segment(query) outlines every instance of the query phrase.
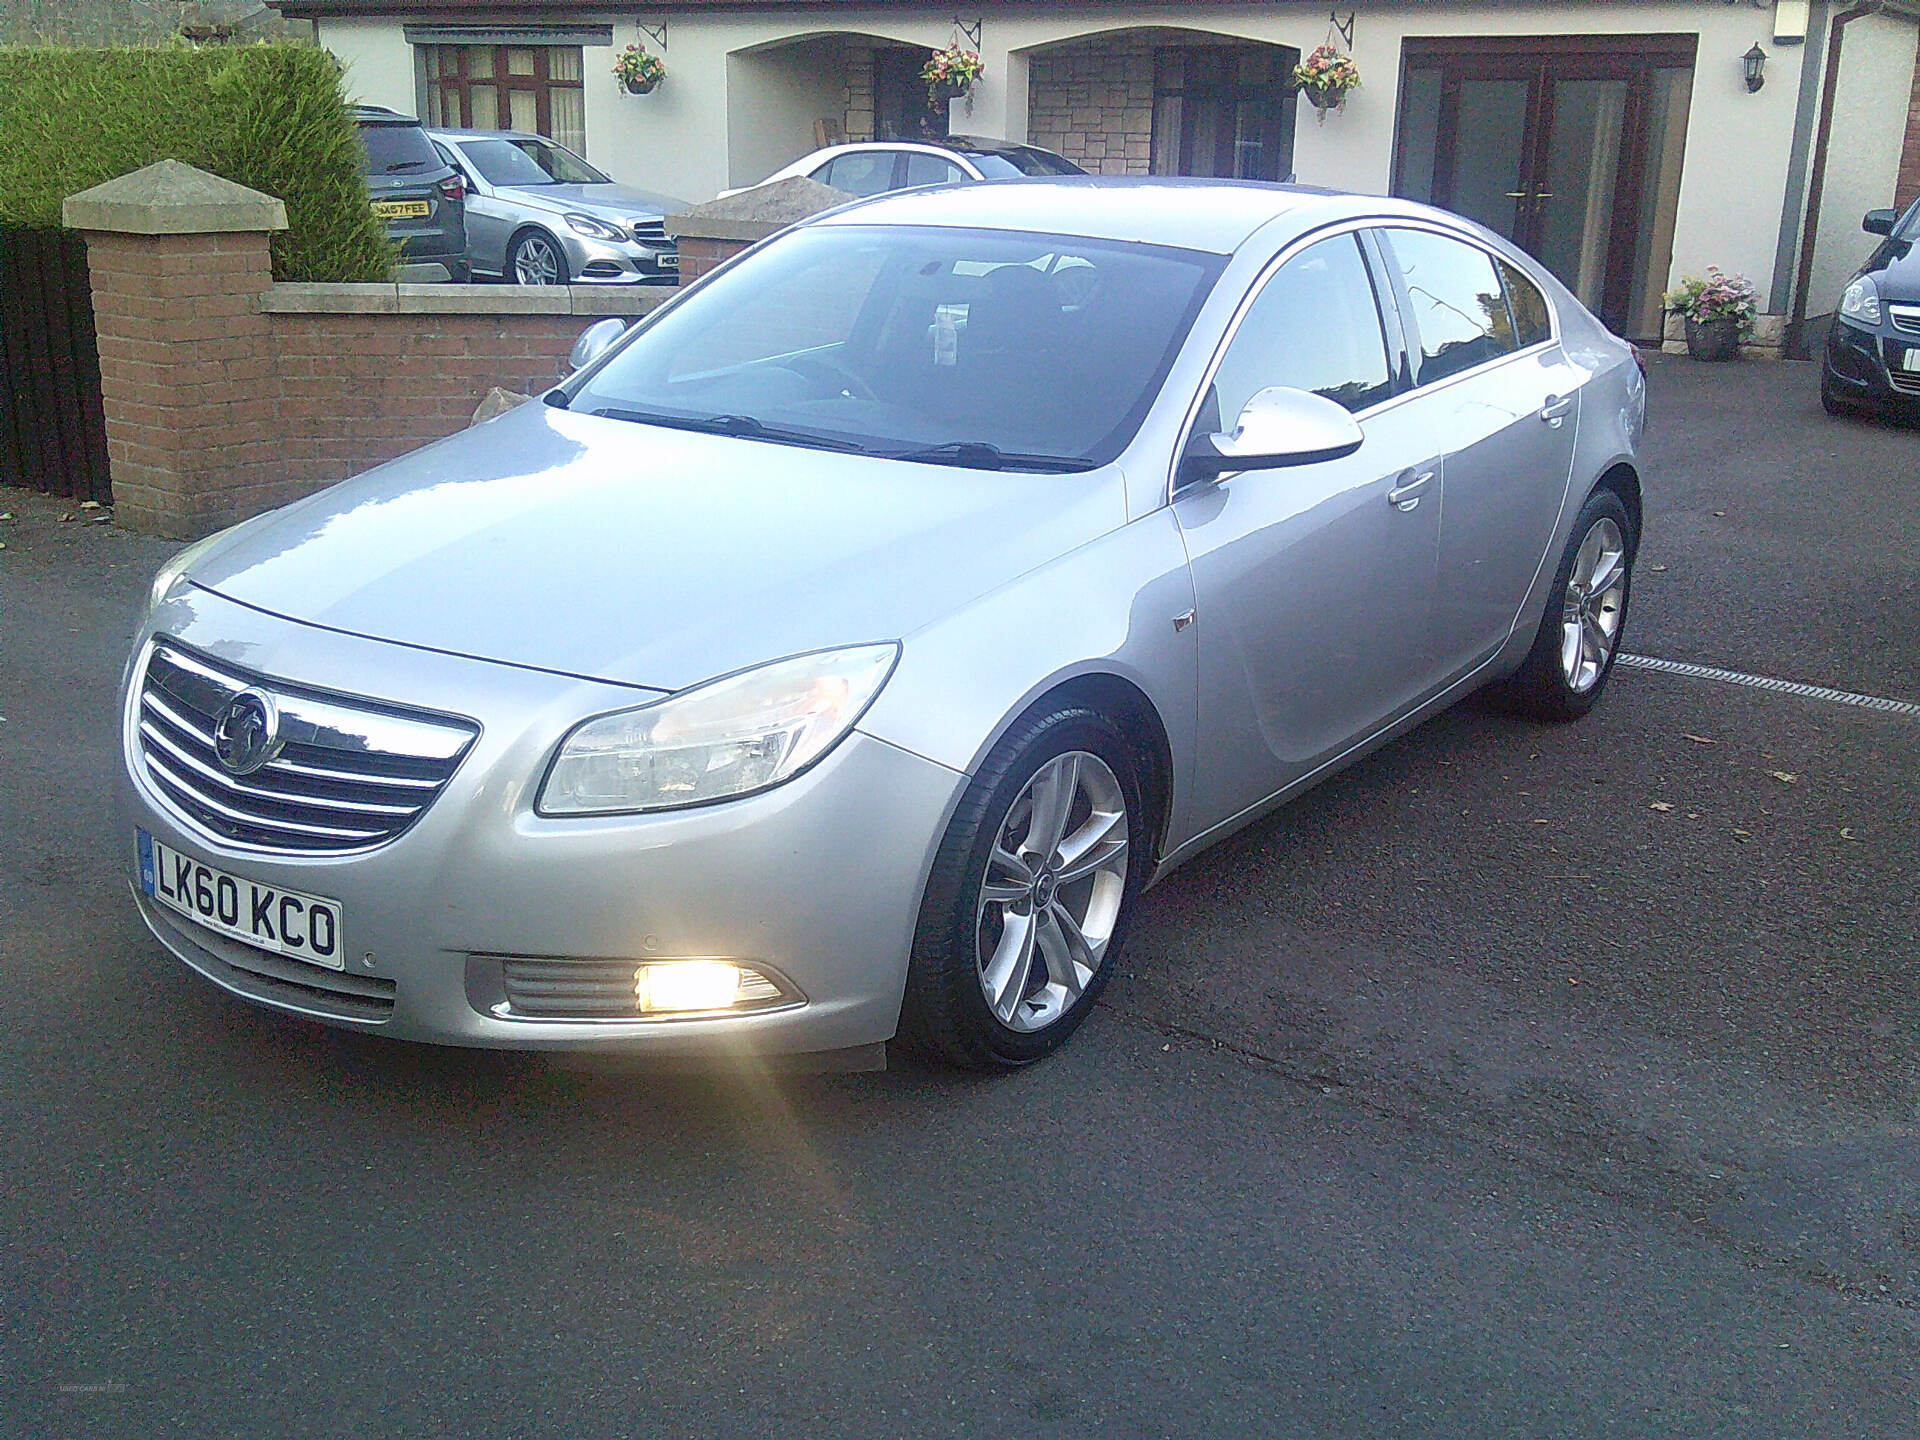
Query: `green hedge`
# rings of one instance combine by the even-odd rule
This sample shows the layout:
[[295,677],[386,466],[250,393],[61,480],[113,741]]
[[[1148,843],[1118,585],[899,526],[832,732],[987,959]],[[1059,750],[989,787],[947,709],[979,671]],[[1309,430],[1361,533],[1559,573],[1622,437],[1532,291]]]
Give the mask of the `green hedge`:
[[176,159],[283,200],[291,227],[271,241],[275,277],[284,280],[355,281],[384,279],[395,256],[381,224],[371,213],[359,166],[359,142],[332,58],[318,49],[279,44],[240,47],[85,50],[0,47],[0,224],[58,227],[64,198],[163,159]]

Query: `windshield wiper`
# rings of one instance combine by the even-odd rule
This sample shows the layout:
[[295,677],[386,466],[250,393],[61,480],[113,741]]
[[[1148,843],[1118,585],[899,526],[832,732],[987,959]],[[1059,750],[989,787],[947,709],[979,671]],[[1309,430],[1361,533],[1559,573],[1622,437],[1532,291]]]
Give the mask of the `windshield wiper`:
[[391,174],[407,170],[417,170],[426,168],[434,162],[418,159],[392,162],[385,166],[384,173]]
[[901,452],[886,452],[886,458],[934,464],[945,464],[974,469],[1035,471],[1054,473],[1083,472],[1095,468],[1095,462],[1085,458],[1007,451],[987,442],[962,441]]
[[724,414],[704,417],[684,416],[603,406],[592,413],[599,416],[692,431],[846,452],[864,452],[866,447],[853,442],[804,431],[771,426],[750,415]]

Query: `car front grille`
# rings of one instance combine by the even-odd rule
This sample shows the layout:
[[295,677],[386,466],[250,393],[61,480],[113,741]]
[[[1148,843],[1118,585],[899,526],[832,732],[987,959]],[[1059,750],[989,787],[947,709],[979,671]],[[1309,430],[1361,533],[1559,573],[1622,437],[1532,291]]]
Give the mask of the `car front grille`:
[[[149,782],[187,818],[225,843],[273,852],[330,853],[367,849],[395,838],[416,821],[438,796],[479,732],[470,722],[416,714],[266,679],[172,645],[156,644],[149,659],[140,697],[138,733],[141,762]],[[243,775],[222,762],[217,746],[221,720],[244,693],[277,717],[277,732],[265,763]]]
[[1889,379],[1893,388],[1905,394],[1920,395],[1920,373],[1906,372],[1889,367]]
[[1920,334],[1920,307],[1890,304],[1887,308],[1890,319],[1896,328],[1909,333]]
[[634,240],[643,244],[664,245],[667,241],[664,218],[655,220],[635,222],[631,227],[631,233]]

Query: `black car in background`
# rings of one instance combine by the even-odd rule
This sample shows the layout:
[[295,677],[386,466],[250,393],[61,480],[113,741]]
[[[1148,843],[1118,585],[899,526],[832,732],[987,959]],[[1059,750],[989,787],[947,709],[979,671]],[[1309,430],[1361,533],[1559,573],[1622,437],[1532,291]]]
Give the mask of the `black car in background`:
[[1918,200],[1902,214],[1890,208],[1867,211],[1862,229],[1885,238],[1845,288],[1824,352],[1821,379],[1822,402],[1830,415],[1863,409],[1920,421],[1920,256],[1914,252],[1920,239],[1920,204]]
[[388,235],[399,248],[403,264],[441,264],[451,280],[470,280],[464,219],[465,181],[435,148],[418,120],[383,107],[361,105],[352,108],[364,149],[363,172],[374,212],[385,222]]

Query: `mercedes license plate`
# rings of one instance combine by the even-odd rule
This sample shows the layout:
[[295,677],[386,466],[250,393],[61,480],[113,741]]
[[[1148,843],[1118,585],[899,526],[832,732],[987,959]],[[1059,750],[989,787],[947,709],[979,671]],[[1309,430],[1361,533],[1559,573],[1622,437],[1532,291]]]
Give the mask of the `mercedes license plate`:
[[271,886],[215,868],[172,849],[143,830],[137,830],[140,888],[158,903],[213,931],[264,950],[335,970],[345,969],[341,943],[342,907],[336,900]]

